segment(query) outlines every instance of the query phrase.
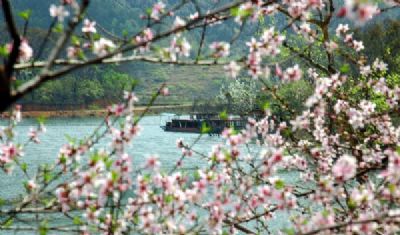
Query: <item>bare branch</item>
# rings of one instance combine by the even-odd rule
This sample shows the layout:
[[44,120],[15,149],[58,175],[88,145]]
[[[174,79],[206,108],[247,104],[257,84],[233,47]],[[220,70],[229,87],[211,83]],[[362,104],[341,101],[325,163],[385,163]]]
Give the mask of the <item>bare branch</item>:
[[391,215],[388,213],[384,213],[379,216],[373,218],[360,220],[350,221],[339,223],[333,225],[320,228],[304,233],[300,233],[297,235],[312,235],[317,234],[324,231],[329,230],[339,229],[345,227],[353,225],[364,224],[365,224],[373,222],[378,222],[383,220],[392,221],[396,219],[400,216],[400,214]]
[[[165,64],[172,64],[186,66],[191,66],[198,65],[202,66],[225,65],[229,63],[229,61],[225,61],[219,60],[218,61],[212,60],[190,60],[174,61],[157,57],[147,56],[141,56],[131,55],[133,56],[111,58],[96,62],[95,64],[114,64],[139,61],[143,62]],[[16,64],[14,67],[15,70],[20,70],[36,68],[43,68],[48,63],[44,61],[38,61],[33,63],[28,63]],[[87,61],[75,60],[71,60],[59,59],[54,61],[54,65],[78,65],[85,64]]]

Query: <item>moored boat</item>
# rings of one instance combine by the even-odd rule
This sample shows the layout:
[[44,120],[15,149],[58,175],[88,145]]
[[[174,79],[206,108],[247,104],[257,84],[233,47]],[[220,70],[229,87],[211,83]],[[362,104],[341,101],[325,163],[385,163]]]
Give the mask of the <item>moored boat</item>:
[[236,130],[244,129],[247,120],[239,117],[231,116],[225,119],[220,118],[218,114],[208,113],[191,113],[189,118],[177,118],[175,117],[165,123],[165,125],[160,127],[165,131],[175,132],[200,133],[204,131],[204,127],[208,130],[207,133],[212,134],[220,134],[226,128],[232,128]]

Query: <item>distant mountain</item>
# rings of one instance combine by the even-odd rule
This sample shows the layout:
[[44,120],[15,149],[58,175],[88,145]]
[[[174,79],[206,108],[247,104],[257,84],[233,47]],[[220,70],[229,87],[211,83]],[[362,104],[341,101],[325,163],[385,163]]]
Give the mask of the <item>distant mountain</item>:
[[[141,81],[139,89],[144,98],[149,92],[153,90],[162,82],[166,81],[170,83],[171,93],[175,95],[177,100],[192,100],[196,98],[206,99],[208,97],[213,97],[218,91],[221,84],[228,82],[221,68],[201,68],[170,66],[169,65],[161,66],[152,64],[140,63],[131,63],[118,66],[112,66],[113,69],[126,73],[136,78]],[[141,19],[141,15],[154,4],[157,0],[91,0],[91,4],[87,13],[87,17],[97,22],[99,27],[99,32],[103,28],[112,33],[121,36],[123,31],[130,33],[138,32],[143,26],[147,22]],[[55,0],[13,0],[12,4],[15,14],[24,10],[31,9],[32,13],[30,22],[28,36],[34,48],[37,48],[46,33],[49,26],[52,20],[49,14],[49,6],[59,2]],[[215,41],[227,41],[240,30],[238,25],[232,22],[228,22],[217,26],[207,30],[206,41],[210,42]],[[252,23],[244,26],[243,31],[233,47],[233,53],[246,49],[244,42],[258,29]],[[214,9],[230,1],[199,0],[200,9]],[[370,25],[378,21],[382,21],[386,18],[399,18],[400,14],[400,10],[392,10],[377,18]],[[194,4],[186,4],[188,5],[174,14],[186,17],[195,11]],[[187,35],[189,42],[198,42],[202,31],[199,29]],[[285,23],[285,19],[277,17],[273,21],[280,29]],[[174,0],[165,1],[169,7],[179,3],[179,1]],[[16,17],[18,26],[22,29],[23,25],[23,21],[20,17]],[[194,56],[197,49],[195,43],[192,49],[192,56]],[[338,23],[344,21],[335,19],[332,30]],[[0,21],[4,25],[3,16],[1,16]],[[6,38],[2,36],[3,43]],[[335,2],[340,5],[340,1]],[[50,44],[54,41],[50,39]]]

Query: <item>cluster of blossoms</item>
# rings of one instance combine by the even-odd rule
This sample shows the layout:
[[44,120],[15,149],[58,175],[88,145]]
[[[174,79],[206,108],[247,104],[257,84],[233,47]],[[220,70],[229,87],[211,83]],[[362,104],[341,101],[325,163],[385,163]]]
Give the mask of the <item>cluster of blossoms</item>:
[[[65,213],[76,209],[83,210],[82,231],[88,234],[94,231],[105,233],[122,234],[132,229],[147,234],[169,233],[173,234],[206,231],[211,234],[233,233],[244,228],[232,226],[232,223],[245,224],[250,221],[262,223],[271,223],[279,213],[289,213],[292,217],[293,230],[306,233],[334,225],[343,218],[348,218],[352,221],[369,221],[364,223],[356,223],[343,226],[346,231],[369,233],[378,230],[388,232],[396,231],[399,227],[388,220],[375,220],[380,215],[396,216],[396,212],[388,208],[380,201],[394,202],[400,195],[396,189],[400,183],[400,176],[396,170],[400,162],[399,154],[390,147],[398,143],[400,130],[392,125],[388,116],[376,116],[376,106],[367,99],[355,104],[348,100],[338,100],[333,108],[337,116],[328,113],[329,105],[337,93],[345,92],[342,88],[348,81],[344,75],[336,74],[324,78],[314,73],[316,80],[315,94],[307,101],[307,110],[290,122],[278,122],[268,111],[262,120],[249,119],[245,129],[238,132],[226,128],[222,133],[225,143],[215,145],[208,155],[201,156],[196,153],[196,157],[204,157],[210,164],[191,173],[180,171],[165,173],[157,155],[149,156],[141,166],[133,167],[131,157],[125,151],[125,147],[137,136],[138,127],[133,121],[132,110],[137,99],[133,93],[125,93],[126,104],[117,105],[110,108],[110,116],[124,117],[124,123],[118,128],[107,118],[107,132],[111,137],[110,150],[91,150],[92,141],[66,145],[60,151],[58,164],[64,174],[72,174],[71,179],[58,185],[56,192],[57,203]],[[376,126],[379,135],[349,136],[347,132],[333,132],[326,126],[334,125],[337,130],[350,125],[355,132],[360,127],[353,124],[353,117],[341,118],[341,114],[350,115],[352,108],[371,118],[364,118],[365,124]],[[386,158],[389,165],[377,175],[384,183],[378,184],[371,178],[361,177],[364,171],[374,167],[381,167]],[[177,139],[177,146],[185,157],[195,154],[182,139]],[[301,176],[295,179],[288,179],[278,173],[283,169],[290,170]],[[248,154],[244,147],[255,140],[260,151]],[[42,186],[36,180],[29,180],[26,187],[31,191],[39,190]],[[16,156],[15,148],[10,144],[2,149],[3,155]],[[384,68],[382,62],[376,61],[374,68]],[[353,142],[351,138],[360,138],[361,142]],[[386,85],[387,94],[393,89]],[[258,225],[249,225],[248,229],[256,228]],[[184,158],[176,164],[181,165]],[[344,207],[339,210],[335,205]],[[373,142],[375,147],[369,148]],[[84,155],[89,156],[82,161]]]
[[245,3],[240,5],[240,6],[237,10],[235,20],[237,23],[241,24],[249,17],[254,22],[255,22],[261,17],[265,16],[269,16],[275,14],[279,6],[278,4],[270,3],[266,4],[266,1],[261,0],[258,0],[254,1],[249,1]]
[[353,38],[353,34],[351,33],[347,33],[349,30],[349,26],[346,24],[339,24],[339,25],[336,29],[336,36],[343,38],[344,43],[351,48],[352,48],[358,52],[364,49],[364,46],[362,41],[358,41],[354,39]]
[[164,3],[162,2],[157,2],[157,3],[153,5],[150,15],[151,18],[155,20],[159,20],[161,14],[163,14],[165,10],[165,6],[166,7]]
[[210,50],[211,48],[213,52],[212,55],[215,58],[219,58],[228,57],[230,53],[230,44],[225,42],[213,42],[210,46]]
[[[23,63],[26,62],[27,62],[32,58],[33,54],[33,50],[31,46],[29,45],[28,40],[24,38],[23,40],[22,38],[19,48],[18,61]],[[13,43],[9,43],[8,45],[7,43],[7,52],[10,54],[13,49]]]
[[250,54],[249,52],[248,58],[246,63],[248,67],[249,74],[254,78],[256,78],[262,75],[269,77],[269,67],[263,70],[261,66],[262,58],[269,56],[275,56],[279,54],[280,50],[279,48],[282,44],[285,38],[284,36],[278,34],[274,29],[275,28],[271,28],[265,31],[260,38],[260,41],[258,41],[254,38],[251,39],[251,41],[246,43],[249,48]]
[[116,48],[116,46],[111,40],[103,38],[100,38],[100,39],[94,42],[93,47],[93,53],[99,56],[103,56],[107,54],[112,51],[112,50]]
[[139,48],[139,51],[142,53],[146,52],[150,50],[150,43],[153,38],[154,38],[154,34],[152,30],[149,28],[148,28],[144,30],[142,34],[135,37],[134,42],[138,44],[145,44]]
[[303,22],[300,26],[296,27],[298,26],[294,25],[294,29],[298,34],[302,35],[305,39],[311,43],[314,42],[316,35],[316,31],[311,28],[311,25],[305,22]]
[[346,0],[344,5],[343,7],[339,9],[338,16],[341,17],[346,17],[352,20],[357,20],[355,21],[359,24],[363,24],[368,21],[372,19],[374,15],[378,14],[379,12],[378,6],[375,4],[370,4],[372,3],[356,0]]
[[184,38],[178,37],[174,37],[170,42],[170,47],[166,48],[163,48],[160,52],[162,58],[175,62],[177,61],[180,56],[188,57],[190,56],[191,46],[189,42],[183,37]]

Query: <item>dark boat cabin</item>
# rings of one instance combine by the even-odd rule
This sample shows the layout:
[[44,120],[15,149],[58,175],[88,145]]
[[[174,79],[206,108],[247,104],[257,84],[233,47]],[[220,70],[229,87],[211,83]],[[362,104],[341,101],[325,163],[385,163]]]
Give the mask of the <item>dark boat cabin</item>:
[[204,125],[210,128],[210,132],[208,133],[215,134],[219,134],[226,128],[233,128],[237,130],[243,129],[246,124],[246,120],[240,118],[220,119],[218,114],[205,113],[195,113],[190,115],[190,119],[173,119],[170,121],[166,122],[165,126],[161,126],[165,131],[176,132],[201,133],[202,129]]

